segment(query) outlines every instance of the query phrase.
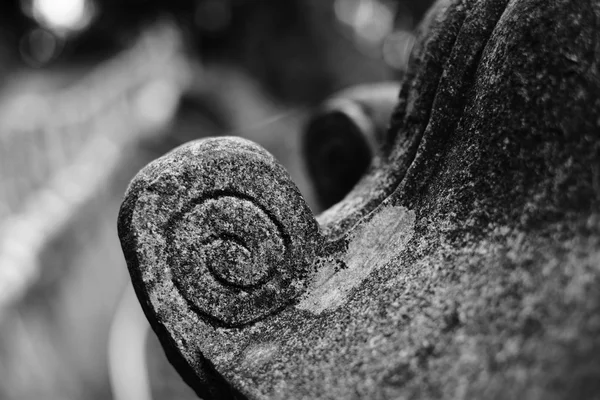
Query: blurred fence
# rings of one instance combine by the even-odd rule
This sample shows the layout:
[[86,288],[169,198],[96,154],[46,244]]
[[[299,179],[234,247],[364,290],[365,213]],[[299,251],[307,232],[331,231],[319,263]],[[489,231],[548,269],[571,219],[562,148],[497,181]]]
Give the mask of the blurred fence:
[[0,107],[0,310],[21,296],[39,273],[38,258],[47,241],[67,224],[71,217],[105,185],[129,145],[163,128],[171,120],[182,92],[189,84],[190,74],[181,51],[181,42],[176,30],[168,25],[163,25],[148,32],[134,47],[102,65],[71,87],[46,93],[17,93],[5,92]]

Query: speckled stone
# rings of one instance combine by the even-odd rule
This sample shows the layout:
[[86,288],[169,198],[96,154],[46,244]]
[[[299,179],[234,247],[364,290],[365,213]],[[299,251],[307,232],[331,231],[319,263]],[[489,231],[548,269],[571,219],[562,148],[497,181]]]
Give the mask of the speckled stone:
[[[600,395],[600,87],[600,2],[573,0],[461,0],[437,2],[423,23],[392,123],[369,170],[346,198],[314,219],[281,168],[256,146],[235,139],[212,139],[187,145],[145,168],[128,190],[119,219],[119,232],[138,297],[174,366],[202,398],[295,399],[425,399],[460,398],[595,399]],[[217,305],[207,276],[240,294],[263,289],[266,266],[249,267],[249,261],[275,260],[282,286],[266,292],[269,300],[244,303],[226,299]],[[298,250],[281,263],[276,255],[265,255],[247,234],[270,239],[268,248],[281,249],[290,230]],[[207,182],[217,182],[247,195],[212,201],[198,210]],[[164,232],[175,214],[180,230]],[[228,222],[243,222],[230,239]],[[221,215],[217,221],[208,221],[208,214]],[[283,233],[272,235],[272,222]],[[228,154],[227,161],[217,161],[219,154]]]

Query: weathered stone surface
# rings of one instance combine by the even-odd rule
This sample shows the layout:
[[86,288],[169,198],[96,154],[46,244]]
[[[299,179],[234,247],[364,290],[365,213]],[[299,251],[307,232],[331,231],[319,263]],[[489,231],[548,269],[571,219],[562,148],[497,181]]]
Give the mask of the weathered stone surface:
[[[363,178],[345,199],[317,217],[319,227],[280,167],[254,145],[231,139],[192,143],[151,164],[133,181],[122,208],[118,227],[135,288],[146,313],[174,365],[202,398],[306,399],[477,398],[598,398],[600,369],[600,111],[599,35],[600,3],[571,0],[459,0],[438,2],[424,22],[383,148]],[[255,292],[247,287],[264,280],[265,267],[250,269],[230,262],[234,259],[278,260],[279,256],[253,255],[255,235],[272,238],[272,248],[281,248],[271,234],[269,221],[279,221],[286,262],[276,262],[280,286],[266,292],[268,301],[244,302]],[[245,193],[208,202],[223,218],[208,222],[197,200],[216,187]],[[238,301],[211,295],[211,276],[227,290],[237,289]],[[217,232],[219,251],[201,247],[207,232]],[[250,234],[228,242],[229,220],[235,214],[240,225],[232,233]],[[288,235],[299,249],[288,253],[284,238]],[[181,230],[164,229],[175,214]],[[224,262],[217,267],[210,261],[221,257]]]
[[[137,176],[128,193],[121,217],[120,231],[131,244],[128,258],[144,273],[153,277],[143,281],[151,301],[158,301],[163,292],[178,291],[193,311],[215,324],[230,327],[242,326],[277,310],[296,297],[304,286],[319,243],[318,228],[310,211],[284,169],[268,154],[256,145],[239,138],[202,140],[175,150],[167,156],[153,163]],[[167,305],[156,303],[153,307],[160,309]]]
[[[301,294],[311,273],[313,260],[321,244],[318,228],[310,210],[285,171],[270,155],[253,143],[238,138],[205,139],[181,147],[146,167],[135,179],[129,189],[119,217],[119,232],[136,291],[143,300],[143,308],[156,329],[167,329],[175,342],[192,343],[202,338],[188,323],[203,321],[213,327],[241,328],[281,309]],[[184,355],[187,362],[196,357],[196,353]]]

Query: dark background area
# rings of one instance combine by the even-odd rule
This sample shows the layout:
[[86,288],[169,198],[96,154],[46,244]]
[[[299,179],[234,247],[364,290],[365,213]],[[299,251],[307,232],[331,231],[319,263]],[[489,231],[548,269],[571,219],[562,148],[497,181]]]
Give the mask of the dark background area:
[[407,0],[101,0],[13,0],[0,2],[0,399],[190,399],[195,397],[168,364],[133,295],[116,232],[116,215],[128,182],[141,167],[183,142],[207,136],[240,135],[260,143],[284,164],[315,211],[316,205],[300,154],[298,140],[310,111],[332,93],[356,84],[401,79],[414,40],[413,29],[431,3],[427,1]]

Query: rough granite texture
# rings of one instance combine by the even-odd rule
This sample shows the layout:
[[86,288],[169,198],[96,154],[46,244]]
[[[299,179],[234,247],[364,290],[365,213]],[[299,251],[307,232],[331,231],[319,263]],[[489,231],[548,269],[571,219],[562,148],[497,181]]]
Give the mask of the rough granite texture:
[[203,399],[429,399],[436,398],[537,399],[600,399],[600,70],[600,2],[577,0],[468,0],[438,2],[421,25],[421,31],[390,127],[367,173],[345,199],[317,217],[319,226],[283,170],[259,147],[237,139],[211,139],[187,145],[147,166],[131,184],[119,216],[119,233],[137,295],[172,364]]

